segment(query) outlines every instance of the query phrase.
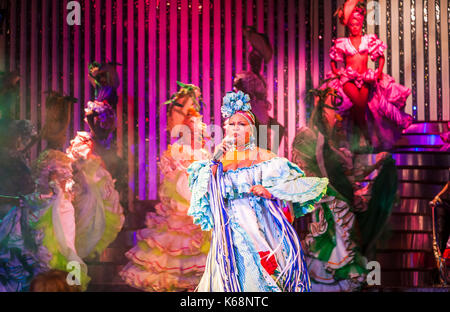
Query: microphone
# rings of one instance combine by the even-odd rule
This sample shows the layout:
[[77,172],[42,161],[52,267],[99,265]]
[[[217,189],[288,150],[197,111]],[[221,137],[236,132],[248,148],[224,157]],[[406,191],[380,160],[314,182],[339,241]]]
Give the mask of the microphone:
[[233,144],[235,143],[235,141],[234,137],[230,137],[228,136],[224,138],[222,142],[221,148],[218,149],[214,155],[212,160],[215,161],[219,161],[223,155],[224,153],[224,149],[223,145],[224,143]]

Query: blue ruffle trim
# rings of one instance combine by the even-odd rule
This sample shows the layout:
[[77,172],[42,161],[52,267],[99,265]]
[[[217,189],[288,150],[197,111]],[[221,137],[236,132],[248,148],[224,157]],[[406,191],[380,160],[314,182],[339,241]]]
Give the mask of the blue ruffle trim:
[[189,186],[192,194],[191,196],[190,207],[188,211],[188,215],[193,217],[194,224],[200,225],[202,230],[207,231],[213,229],[213,217],[210,209],[209,190],[209,185],[212,173],[209,161],[198,161],[193,163],[188,167],[187,172],[189,175]]
[[248,195],[249,190],[252,185],[262,185],[276,198],[294,203],[294,212],[297,217],[304,215],[314,210],[314,203],[318,202],[326,192],[328,183],[328,178],[306,177],[303,171],[295,164],[285,158],[275,157],[271,159],[257,164],[250,167],[239,168],[235,170],[228,170],[225,174],[225,190],[227,198],[232,199],[237,198],[241,198]]

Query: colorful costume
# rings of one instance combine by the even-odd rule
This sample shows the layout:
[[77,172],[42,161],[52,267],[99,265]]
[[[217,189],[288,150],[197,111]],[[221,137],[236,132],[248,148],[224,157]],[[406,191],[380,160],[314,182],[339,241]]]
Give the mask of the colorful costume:
[[[342,99],[342,103],[338,108],[338,113],[342,116],[346,116],[353,104],[344,91],[343,87],[346,82],[351,81],[359,88],[365,83],[371,86],[368,103],[368,109],[366,115],[371,141],[373,147],[390,148],[399,137],[402,130],[408,127],[414,119],[403,111],[410,91],[407,87],[397,84],[391,76],[384,73],[381,80],[377,80],[376,72],[370,69],[363,73],[359,73],[349,66],[339,71],[339,75],[329,72],[326,78],[331,79],[325,86],[335,88]],[[337,62],[344,62],[346,56],[352,56],[358,53],[368,53],[371,59],[375,61],[382,55],[387,46],[373,34],[362,36],[360,45],[357,49],[353,46],[349,38],[339,38],[334,40],[334,44],[330,50],[330,58]]]
[[[43,232],[36,229],[35,225],[40,218],[45,208],[39,200],[39,195],[34,193],[22,197],[22,203],[8,205],[9,209],[6,215],[2,215],[0,221],[0,292],[10,292],[27,291],[33,278],[38,274],[47,270],[51,257],[47,249],[43,245]],[[1,208],[6,207],[2,203]]]
[[125,254],[130,261],[120,273],[121,277],[131,286],[147,291],[193,291],[197,285],[204,270],[207,253],[209,249],[209,234],[201,231],[200,227],[192,223],[192,217],[187,215],[191,194],[188,187],[188,177],[186,171],[187,165],[191,163],[192,152],[188,151],[182,156],[189,161],[178,161],[172,157],[171,151],[181,146],[175,143],[164,153],[159,166],[164,176],[164,181],[159,191],[160,202],[155,207],[156,212],[149,212],[146,217],[146,228],[137,231],[138,244]]
[[[0,224],[0,274],[1,284],[0,289],[4,291],[26,291],[31,281],[35,275],[52,268],[67,271],[69,262],[76,261],[80,266],[81,270],[80,283],[85,290],[89,279],[86,274],[87,270],[86,266],[77,254],[75,248],[75,230],[74,209],[71,202],[72,171],[70,159],[62,152],[54,150],[49,150],[42,153],[33,168],[34,182],[31,177],[31,173],[18,155],[13,155],[9,149],[9,159],[3,158],[2,164],[7,166],[7,172],[1,169],[3,178],[8,176],[12,179],[5,179],[0,191],[2,195],[19,196],[20,200],[13,204],[5,205],[10,209],[7,214],[1,216],[2,220]],[[11,189],[12,184],[7,182],[15,183],[23,193]],[[19,128],[8,133],[19,133],[24,131]],[[21,125],[27,121],[10,121]]]
[[[310,284],[301,246],[296,233],[283,211],[283,200],[293,203],[295,215],[299,217],[314,210],[314,202],[319,201],[326,191],[328,180],[324,178],[306,178],[300,168],[286,159],[258,149],[261,161],[250,166],[224,172],[222,162],[208,161],[196,161],[188,168],[189,180],[192,196],[188,214],[194,217],[194,223],[199,224],[206,231],[212,230],[212,241],[206,264],[205,272],[198,286],[197,291],[310,291]],[[222,111],[223,118],[229,118],[237,113],[242,114],[249,124],[254,124],[254,118],[250,110],[249,96],[240,92],[226,94]],[[250,190],[251,186],[261,185],[273,195],[272,199],[256,196]],[[211,166],[217,164],[216,175],[212,171]],[[257,149],[249,144],[249,150]]]
[[316,210],[313,214],[313,219],[309,227],[309,232],[304,241],[305,252],[308,269],[312,282],[312,291],[356,291],[365,283],[367,258],[373,258],[375,245],[387,221],[391,211],[396,192],[396,170],[394,162],[390,157],[383,160],[383,166],[374,182],[370,184],[359,182],[372,172],[376,167],[369,168],[345,148],[336,149],[330,146],[328,142],[320,132],[316,135],[313,131],[307,128],[303,128],[298,133],[293,144],[294,149],[293,160],[304,167],[308,174],[329,177],[330,183],[326,195],[320,203],[316,204]]
[[105,102],[95,102],[88,102],[86,109],[86,120],[91,128],[91,132],[78,132],[76,137],[72,141],[66,153],[73,162],[72,166],[74,171],[74,201],[76,225],[76,249],[81,258],[93,257],[104,251],[110,243],[114,241],[118,233],[122,228],[124,221],[123,209],[119,200],[119,194],[115,187],[115,181],[107,169],[102,159],[95,149],[96,144],[105,147],[109,146],[112,138],[111,134],[115,127],[115,114],[112,108]]
[[[196,159],[205,159],[209,156],[206,150],[199,148],[195,154],[191,147],[191,142],[184,142],[180,139],[165,151],[158,165],[165,179],[159,189],[159,197],[160,201],[155,208],[156,212],[149,212],[146,216],[146,228],[139,230],[136,235],[138,241],[137,245],[127,252],[126,256],[130,261],[120,273],[123,280],[133,287],[148,291],[193,291],[197,285],[204,271],[207,253],[209,249],[210,234],[201,231],[200,227],[192,223],[192,217],[187,215],[191,195],[188,185],[187,167]],[[179,84],[182,88],[172,98],[169,102],[168,114],[169,114],[168,130],[177,125],[181,124],[190,127],[191,133],[195,133],[194,127],[200,131],[203,126],[198,110],[200,109],[197,100],[199,96],[194,93],[200,89],[192,85]],[[203,142],[198,142],[200,148]]]
[[34,170],[36,178],[37,189],[40,195],[42,208],[42,213],[36,223],[35,228],[43,234],[42,244],[48,251],[50,256],[47,261],[47,257],[40,259],[42,263],[47,263],[48,268],[66,271],[70,271],[69,262],[74,261],[80,266],[81,272],[80,280],[83,291],[86,289],[90,279],[87,275],[87,267],[77,252],[76,243],[77,236],[75,210],[72,203],[73,197],[72,189],[74,182],[72,179],[72,161],[67,155],[60,151],[54,150],[47,150],[42,153],[36,163]]
[[19,121],[0,119],[0,241],[0,292],[26,291],[35,275],[45,270],[47,266],[39,260],[47,254],[46,250],[41,248],[42,244],[42,236],[32,225],[39,219],[44,207],[36,200],[40,196],[36,194],[31,172],[22,154],[16,148],[16,142],[20,140],[27,140],[32,136],[34,130],[30,122],[23,120]]
[[70,121],[71,104],[77,99],[54,92],[50,92],[46,100],[46,121],[41,131],[41,136],[47,143],[47,149],[40,154],[33,168],[33,172],[38,192],[42,200],[43,212],[36,224],[36,228],[43,233],[43,244],[47,249],[50,255],[49,261],[43,260],[49,268],[65,271],[71,271],[74,265],[70,262],[75,261],[81,270],[80,283],[84,291],[90,279],[87,275],[87,267],[78,254],[75,246],[76,234],[76,227],[75,210],[73,204],[73,178],[72,161],[66,154],[61,151],[67,139],[67,131]]
[[[310,287],[308,275],[304,261],[300,243],[294,230],[282,212],[282,200],[294,202],[295,215],[299,217],[314,210],[313,204],[319,200],[326,191],[327,179],[306,178],[300,168],[283,158],[276,157],[267,161],[245,168],[223,172],[220,163],[216,178],[213,176],[210,167],[210,161],[195,162],[188,169],[192,194],[191,206],[188,213],[194,217],[194,223],[201,225],[203,230],[213,230],[211,247],[208,256],[205,272],[199,285],[198,291],[309,291]],[[262,185],[278,199],[270,200],[249,194],[249,188],[253,185]]]
[[119,194],[114,186],[115,182],[110,173],[106,170],[101,158],[92,152],[92,148],[93,142],[89,134],[85,132],[78,132],[77,137],[71,141],[71,145],[67,151],[68,156],[74,161],[73,166],[76,172],[73,177],[74,181],[74,201],[76,225],[76,249],[81,258],[92,257],[101,254],[116,237],[118,233],[122,228],[124,221],[123,209],[119,201]]

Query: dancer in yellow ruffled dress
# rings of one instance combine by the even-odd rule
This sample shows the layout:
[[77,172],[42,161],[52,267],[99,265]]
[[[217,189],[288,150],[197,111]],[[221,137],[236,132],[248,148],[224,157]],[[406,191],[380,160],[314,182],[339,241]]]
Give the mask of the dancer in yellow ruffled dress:
[[133,287],[148,291],[191,291],[195,289],[204,271],[207,254],[209,250],[209,233],[202,232],[199,226],[193,224],[192,217],[187,215],[191,196],[188,185],[187,167],[195,160],[206,159],[209,153],[202,148],[203,143],[200,135],[196,136],[191,134],[200,134],[204,127],[199,112],[200,89],[196,86],[179,83],[181,88],[168,102],[168,131],[185,128],[191,135],[189,140],[187,133],[165,151],[158,165],[165,178],[159,189],[160,202],[155,207],[156,212],[149,212],[146,217],[146,228],[137,231],[137,245],[125,254],[130,261],[120,273],[125,282]]

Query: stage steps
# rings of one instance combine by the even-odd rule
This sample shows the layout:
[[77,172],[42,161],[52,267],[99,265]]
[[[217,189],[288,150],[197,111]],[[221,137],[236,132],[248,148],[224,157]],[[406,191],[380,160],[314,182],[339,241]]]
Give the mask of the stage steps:
[[432,247],[432,227],[431,210],[428,204],[441,189],[449,179],[450,153],[439,151],[443,144],[439,134],[443,132],[449,131],[447,122],[430,122],[428,123],[416,123],[411,126],[397,143],[392,155],[396,162],[398,173],[399,188],[398,193],[401,200],[393,209],[389,224],[391,231],[391,237],[387,242],[378,244],[377,259],[381,266],[381,285],[377,291],[449,291],[450,289],[437,285],[437,272]]

